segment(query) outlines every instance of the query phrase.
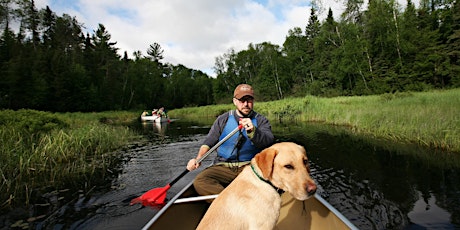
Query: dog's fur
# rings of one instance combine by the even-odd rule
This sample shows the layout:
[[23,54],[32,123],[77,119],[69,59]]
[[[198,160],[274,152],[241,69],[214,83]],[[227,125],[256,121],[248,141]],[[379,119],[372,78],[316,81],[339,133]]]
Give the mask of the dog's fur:
[[[305,200],[311,197],[316,191],[316,185],[314,181],[310,176],[310,171],[307,157],[305,149],[301,146],[291,142],[284,142],[275,144],[259,153],[250,161],[254,168],[254,172],[250,165],[245,168],[226,189],[220,193],[218,197],[214,200],[203,218],[197,228],[198,230],[207,229],[273,229],[278,221],[281,204],[281,197],[277,190],[274,186],[285,191],[290,193],[293,197],[299,200]],[[258,177],[255,172],[265,180]],[[271,185],[265,181],[270,181]]]

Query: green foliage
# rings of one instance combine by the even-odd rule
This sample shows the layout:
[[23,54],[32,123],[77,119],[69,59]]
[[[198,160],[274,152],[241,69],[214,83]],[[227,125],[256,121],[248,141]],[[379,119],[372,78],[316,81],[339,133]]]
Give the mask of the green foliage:
[[[392,94],[386,94],[370,96],[357,96],[326,98],[310,96],[266,102],[256,102],[254,109],[258,112],[266,116],[273,122],[317,122],[348,127],[352,132],[370,135],[400,143],[414,143],[426,147],[454,152],[460,152],[460,135],[458,114],[460,114],[460,89],[439,91],[419,92],[399,92]],[[173,117],[200,118],[212,111],[212,116],[217,116],[224,105],[173,110],[168,113]],[[231,104],[224,107],[232,108]]]
[[[65,14],[58,16],[48,7],[41,10],[35,10],[34,2],[22,1],[22,5],[16,5],[13,0],[0,3],[10,21],[6,23],[0,41],[0,70],[2,77],[0,81],[0,108],[17,110],[23,108],[57,112],[76,111],[83,112],[128,109],[141,109],[163,107],[181,107],[185,106],[210,104],[214,103],[212,91],[212,78],[201,72],[189,69],[181,65],[175,66],[162,63],[163,51],[158,43],[153,43],[147,51],[148,57],[143,57],[140,51],[136,52],[135,60],[128,59],[127,54],[121,58],[108,30],[103,24],[99,24],[94,34],[83,34],[82,25],[75,18]],[[21,29],[17,36],[9,27],[17,19],[21,19]],[[200,96],[195,97],[197,90],[201,92]],[[12,17],[17,15],[22,17]]]
[[218,116],[230,110],[234,109],[234,105],[232,104],[220,104],[218,105],[210,106],[192,107],[188,108],[176,109],[169,111],[168,114],[171,117],[179,117],[200,118],[207,118],[214,119]]
[[[104,178],[108,168],[115,166],[117,160],[117,156],[109,156],[110,151],[125,145],[135,135],[125,127],[108,125],[106,123],[114,124],[118,121],[126,122],[129,115],[131,120],[139,114],[127,113],[116,113],[81,114],[77,113],[67,114],[56,114],[31,110],[21,110],[17,111],[3,110],[0,114],[0,138],[2,142],[0,149],[0,176],[3,182],[0,186],[0,207],[3,211],[12,206],[23,204],[27,205],[32,195],[46,188],[57,189],[67,188],[75,186],[80,190],[99,182]],[[105,123],[98,122],[101,120]]]
[[[147,57],[140,51],[134,52],[134,59],[129,59],[126,51],[121,58],[116,47],[117,42],[112,40],[109,30],[101,23],[93,34],[83,33],[82,25],[75,17],[65,14],[58,16],[48,6],[44,9],[36,9],[33,1],[1,1],[3,30],[0,37],[0,108],[17,110],[24,108],[55,112],[78,111],[84,112],[131,109],[145,110],[163,106],[169,109],[223,103],[228,103],[235,86],[241,83],[248,83],[254,86],[259,101],[277,100],[297,96],[314,95],[328,97],[351,95],[368,95],[409,91],[424,91],[434,89],[446,89],[460,87],[460,13],[458,1],[421,2],[418,8],[410,0],[404,9],[393,0],[374,0],[363,9],[364,2],[359,0],[349,0],[344,3],[345,11],[337,18],[330,9],[321,9],[315,4],[305,19],[309,21],[305,28],[294,28],[289,30],[282,47],[268,42],[250,43],[246,50],[236,51],[232,49],[216,58],[214,70],[217,76],[213,78],[202,72],[179,65],[162,63],[164,50],[155,41],[146,49]],[[326,20],[319,22],[317,12],[328,12]],[[20,30],[16,33],[9,27],[14,24],[20,24]]]
[[23,131],[25,135],[26,134],[32,134],[48,133],[53,130],[57,130],[65,128],[68,128],[69,125],[64,121],[60,119],[57,115],[45,112],[38,111],[26,109],[22,109],[17,111],[9,110],[5,110],[0,112],[0,126],[12,128]]
[[387,93],[380,95],[383,101],[389,101],[395,99],[408,97],[413,96],[413,93],[409,92],[398,92],[394,93]]
[[[380,0],[371,2],[366,10],[360,11],[363,1],[347,1],[345,10],[340,21],[336,21],[330,9],[325,22],[319,23],[315,14],[315,7],[311,10],[309,23],[305,30],[305,36],[302,36],[300,28],[291,29],[283,45],[284,56],[277,59],[278,67],[283,63],[288,63],[288,68],[282,68],[278,70],[279,76],[285,76],[291,84],[289,90],[283,92],[283,98],[294,95],[298,96],[309,94],[330,97],[344,95],[366,95],[386,93],[401,91],[424,91],[436,88],[447,88],[456,87],[458,80],[459,58],[457,49],[450,46],[459,41],[458,37],[452,36],[456,31],[450,28],[458,28],[454,18],[458,19],[459,11],[455,10],[458,4],[441,3],[429,9],[422,7],[418,9],[409,1],[404,13],[399,11],[399,6],[393,1]],[[259,87],[264,96],[262,100],[273,100],[273,87],[277,86],[275,82],[265,81]],[[271,73],[262,68],[268,64],[262,64],[260,70],[264,71],[264,76],[267,80]],[[244,65],[232,65],[232,69],[244,69]],[[227,71],[221,70],[222,75],[227,75],[231,72],[229,67]],[[450,35],[449,48],[443,44]],[[240,52],[236,56],[232,55],[232,59],[238,59]],[[441,29],[443,34],[439,34]]]

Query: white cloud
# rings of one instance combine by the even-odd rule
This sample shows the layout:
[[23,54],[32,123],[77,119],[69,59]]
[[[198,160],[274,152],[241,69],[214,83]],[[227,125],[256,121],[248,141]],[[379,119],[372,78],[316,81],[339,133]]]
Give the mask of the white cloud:
[[[43,8],[47,5],[59,15],[66,13],[77,18],[91,34],[96,29],[99,23],[104,25],[112,37],[112,41],[116,41],[121,55],[125,50],[131,58],[132,53],[139,50],[145,55],[150,44],[159,43],[164,50],[164,62],[175,64],[182,64],[190,68],[199,69],[211,75],[215,58],[222,55],[232,48],[238,51],[246,48],[251,43],[255,44],[267,41],[281,46],[284,41],[289,29],[296,27],[305,28],[309,17],[309,1],[293,0],[159,0],[152,1],[138,0],[35,0],[37,8]],[[341,3],[334,1],[328,3],[334,10],[338,10]],[[340,14],[334,14],[336,19]]]

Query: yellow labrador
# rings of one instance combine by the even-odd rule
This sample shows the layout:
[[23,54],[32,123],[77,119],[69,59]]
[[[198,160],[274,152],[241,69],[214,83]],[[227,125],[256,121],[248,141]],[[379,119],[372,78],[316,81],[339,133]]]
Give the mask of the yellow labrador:
[[293,197],[299,200],[305,200],[313,196],[316,191],[316,185],[314,181],[310,176],[310,171],[307,157],[305,149],[301,146],[291,142],[283,142],[275,144],[259,153],[252,159],[251,164],[246,167],[229,186],[220,193],[218,197],[214,200],[203,218],[196,229],[200,230],[205,229],[233,229],[258,229],[273,229],[278,221],[281,204],[281,198],[280,196],[283,191],[289,192]]

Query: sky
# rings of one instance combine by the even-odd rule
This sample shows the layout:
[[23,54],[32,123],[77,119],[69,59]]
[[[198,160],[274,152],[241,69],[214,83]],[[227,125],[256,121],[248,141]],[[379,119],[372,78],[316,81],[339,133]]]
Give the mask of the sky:
[[[111,42],[118,42],[114,47],[119,48],[120,56],[126,51],[129,57],[133,58],[133,52],[141,51],[143,55],[147,55],[147,50],[151,44],[158,43],[164,51],[163,63],[180,64],[192,69],[200,70],[211,76],[215,76],[213,69],[216,57],[221,56],[233,48],[236,52],[247,49],[250,43],[255,44],[269,42],[282,46],[289,30],[298,27],[304,30],[308,20],[311,6],[310,1],[294,0],[35,0],[36,8],[41,9],[47,6],[60,17],[65,13],[76,18],[78,22],[82,23],[85,31],[93,34],[99,24],[103,24],[111,36]],[[334,11],[334,18],[338,19],[343,5],[340,0],[323,0],[324,12],[320,12],[320,20],[325,19],[329,6]]]

